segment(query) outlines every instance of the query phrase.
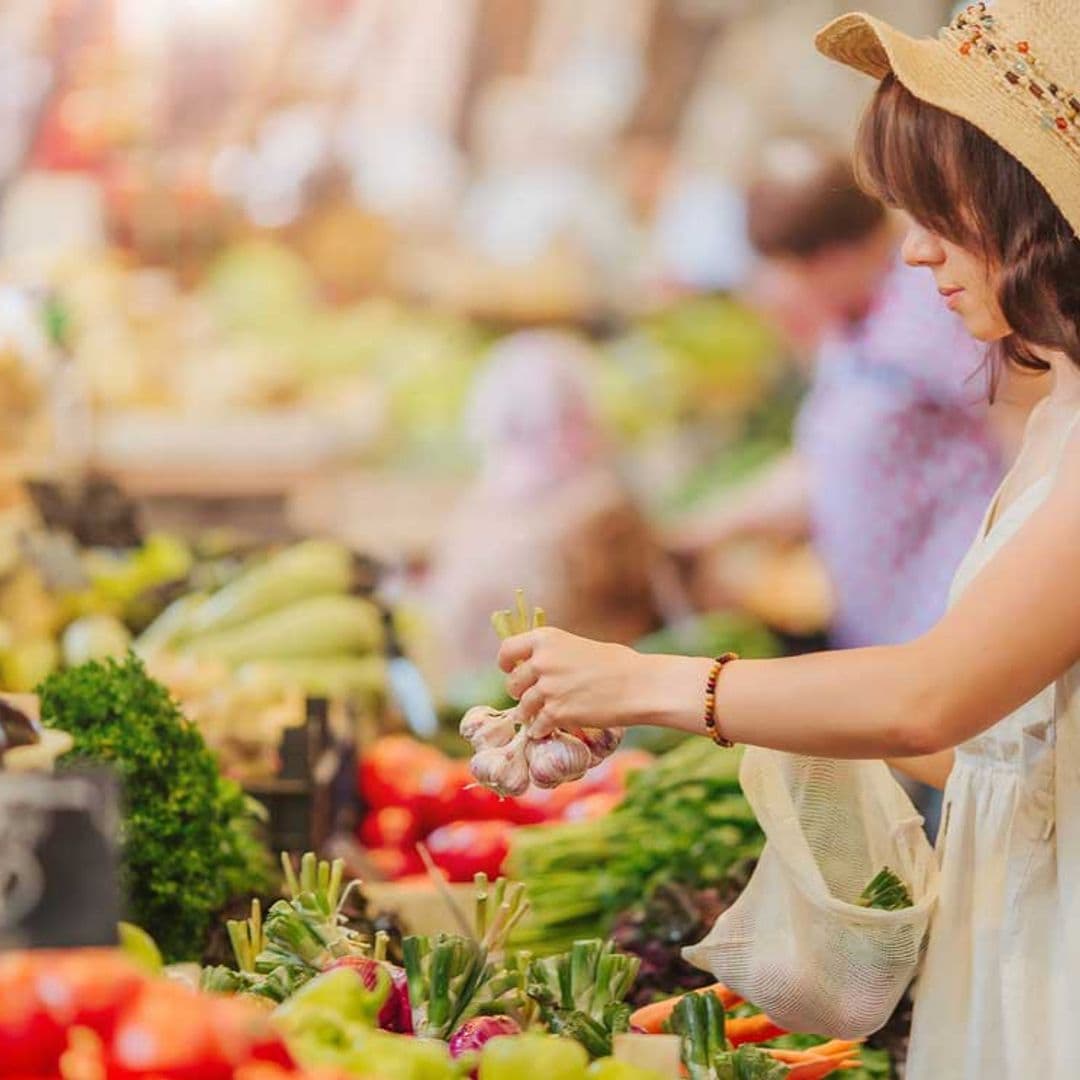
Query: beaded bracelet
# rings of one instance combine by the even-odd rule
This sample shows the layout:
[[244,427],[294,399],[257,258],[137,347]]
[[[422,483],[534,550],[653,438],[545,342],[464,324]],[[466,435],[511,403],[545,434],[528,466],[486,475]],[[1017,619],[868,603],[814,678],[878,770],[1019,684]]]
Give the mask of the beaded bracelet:
[[716,691],[719,678],[724,667],[730,662],[739,658],[737,654],[728,651],[715,659],[708,678],[706,688],[706,699],[704,720],[706,731],[717,745],[726,748],[731,748],[735,744],[722,735],[718,728],[716,720]]

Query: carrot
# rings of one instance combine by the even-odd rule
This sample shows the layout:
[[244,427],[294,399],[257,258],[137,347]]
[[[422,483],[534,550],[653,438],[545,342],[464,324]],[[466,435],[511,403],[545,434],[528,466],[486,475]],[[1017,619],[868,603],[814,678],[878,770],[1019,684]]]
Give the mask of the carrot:
[[[679,1001],[684,995],[679,995],[641,1007],[630,1016],[630,1027],[652,1034],[662,1034],[665,1030],[665,1025]],[[692,993],[711,993],[719,1000],[726,1010],[730,1010],[741,1004],[744,1000],[720,982]]]
[[847,1059],[835,1060],[828,1058],[818,1058],[790,1068],[785,1080],[820,1080],[843,1068],[849,1068],[849,1063]]
[[[837,1040],[832,1043],[799,1051],[772,1048],[767,1051],[774,1059],[789,1066],[789,1072],[784,1080],[821,1080],[836,1071],[856,1067],[860,1064],[851,1044]],[[822,1053],[828,1047],[830,1052]]]
[[836,1053],[842,1050],[847,1051],[858,1051],[862,1044],[862,1040],[847,1040],[835,1039],[815,1047],[811,1047],[810,1051],[815,1054],[831,1056]]
[[754,1016],[728,1018],[725,1027],[726,1036],[732,1045],[736,1047],[745,1043],[761,1043],[785,1034],[787,1031],[763,1013]]
[[835,1059],[842,1056],[847,1057],[856,1056],[860,1043],[856,1041],[834,1040],[833,1041],[801,1050],[795,1050],[783,1048],[768,1048],[768,1052],[778,1060],[788,1063],[801,1063],[809,1059],[824,1058]]

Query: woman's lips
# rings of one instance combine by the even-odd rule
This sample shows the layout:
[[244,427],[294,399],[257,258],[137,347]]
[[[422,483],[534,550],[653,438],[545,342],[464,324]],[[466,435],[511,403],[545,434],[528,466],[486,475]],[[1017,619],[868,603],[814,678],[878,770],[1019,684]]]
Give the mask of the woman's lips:
[[939,293],[945,298],[947,306],[952,310],[956,310],[958,300],[965,290],[961,287],[939,287]]

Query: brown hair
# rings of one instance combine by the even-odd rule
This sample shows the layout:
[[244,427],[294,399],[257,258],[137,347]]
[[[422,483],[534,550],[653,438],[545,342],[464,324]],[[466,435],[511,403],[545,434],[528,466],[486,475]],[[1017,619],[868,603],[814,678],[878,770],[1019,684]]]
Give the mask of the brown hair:
[[891,74],[883,80],[862,121],[858,138],[857,173],[860,182],[890,205],[902,208],[927,229],[985,257],[989,266],[999,269],[998,302],[1013,333],[996,350],[1002,360],[1030,370],[1045,371],[1049,366],[1031,351],[1034,345],[1061,350],[1080,366],[1080,242],[1060,210],[1027,168],[974,125],[915,97]]
[[808,166],[799,176],[762,167],[747,188],[747,228],[751,245],[760,255],[808,258],[830,247],[857,243],[871,235],[884,221],[886,212],[881,202],[859,187],[849,159],[831,150],[792,140],[794,150]]

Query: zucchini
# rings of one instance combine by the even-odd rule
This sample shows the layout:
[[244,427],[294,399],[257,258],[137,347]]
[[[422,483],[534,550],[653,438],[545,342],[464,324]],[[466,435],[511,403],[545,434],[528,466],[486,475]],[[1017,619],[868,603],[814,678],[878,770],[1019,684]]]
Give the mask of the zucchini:
[[352,557],[347,549],[334,542],[316,539],[299,543],[276,554],[249,569],[221,589],[191,614],[188,625],[188,635],[195,636],[242,625],[258,617],[291,605],[301,600],[327,594],[344,594],[352,581]]
[[219,660],[232,667],[252,661],[334,656],[345,654],[361,655],[381,651],[384,644],[383,622],[378,608],[369,601],[354,597],[329,595],[303,600],[260,617],[246,624],[190,638],[179,645],[181,653]]
[[[383,657],[376,655],[365,656],[333,655],[312,657],[280,658],[251,666],[252,672],[258,671],[260,680],[298,689],[309,696],[334,698],[343,697],[368,699],[382,696],[386,690],[386,663]],[[239,679],[245,675],[246,665],[237,672]]]

